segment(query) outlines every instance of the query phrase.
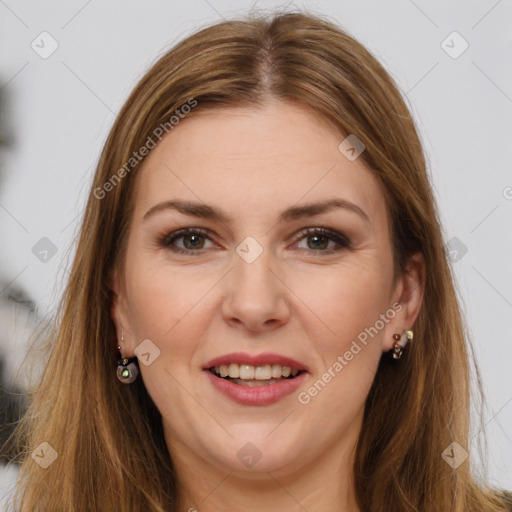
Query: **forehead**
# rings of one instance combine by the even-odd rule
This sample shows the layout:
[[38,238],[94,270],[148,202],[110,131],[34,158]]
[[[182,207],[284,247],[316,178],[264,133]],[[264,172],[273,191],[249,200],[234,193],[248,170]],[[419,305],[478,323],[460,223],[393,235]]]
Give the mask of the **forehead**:
[[167,134],[147,156],[138,175],[135,197],[135,211],[139,216],[156,203],[178,198],[204,202],[241,215],[257,217],[267,213],[276,215],[287,206],[338,196],[357,204],[371,217],[385,216],[385,202],[377,178],[365,166],[361,158],[350,161],[337,148],[346,136],[326,121],[312,112],[294,104],[283,102],[272,102],[261,108],[231,108],[197,112],[184,119]]

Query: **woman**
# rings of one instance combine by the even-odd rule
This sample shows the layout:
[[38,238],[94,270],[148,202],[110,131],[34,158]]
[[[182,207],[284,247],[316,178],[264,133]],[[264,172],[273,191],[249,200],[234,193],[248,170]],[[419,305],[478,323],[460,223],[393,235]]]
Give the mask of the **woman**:
[[186,511],[251,510],[478,512],[511,510],[503,494],[491,489],[471,474],[468,443],[470,362],[468,348],[422,148],[410,114],[390,76],[365,48],[329,21],[308,14],[290,13],[266,19],[256,17],[219,23],[190,36],[162,57],[140,81],[120,112],[101,155],[90,194],[69,281],[51,339],[51,354],[29,412],[17,430],[26,447],[17,494],[21,511]]

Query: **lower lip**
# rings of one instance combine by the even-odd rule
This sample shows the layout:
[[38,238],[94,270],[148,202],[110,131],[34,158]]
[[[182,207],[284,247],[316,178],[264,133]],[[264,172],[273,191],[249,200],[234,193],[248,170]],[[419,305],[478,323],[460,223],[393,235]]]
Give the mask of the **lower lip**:
[[232,400],[240,404],[247,405],[268,405],[274,403],[296,391],[297,389],[306,378],[307,372],[303,372],[292,379],[287,379],[277,383],[268,385],[250,387],[237,384],[222,378],[216,377],[210,370],[204,370],[213,386],[219,391]]

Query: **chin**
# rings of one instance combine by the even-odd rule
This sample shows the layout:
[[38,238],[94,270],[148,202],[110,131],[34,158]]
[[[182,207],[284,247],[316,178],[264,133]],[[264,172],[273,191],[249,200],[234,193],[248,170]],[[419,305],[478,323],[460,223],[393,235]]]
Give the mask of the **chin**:
[[[213,450],[210,444],[210,456],[221,466],[226,470],[245,477],[268,478],[267,472],[290,472],[297,469],[298,458],[304,451],[300,449],[301,444],[299,440],[283,434],[288,433],[283,429],[280,433],[274,432],[269,435],[279,422],[277,422],[270,426],[266,424],[250,428],[246,425],[240,426],[237,434],[234,428],[228,429],[233,436],[225,445],[216,445],[217,450]],[[279,426],[277,430],[283,427]]]

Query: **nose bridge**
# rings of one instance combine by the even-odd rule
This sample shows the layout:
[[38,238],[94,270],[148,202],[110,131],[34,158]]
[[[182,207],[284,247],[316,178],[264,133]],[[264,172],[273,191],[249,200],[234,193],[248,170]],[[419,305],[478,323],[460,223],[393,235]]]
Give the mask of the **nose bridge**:
[[288,313],[285,297],[285,287],[276,276],[276,262],[273,261],[272,252],[268,247],[263,248],[262,243],[248,237],[237,247],[230,278],[227,282],[227,288],[223,308],[223,312],[226,320],[243,322],[249,329],[257,329],[267,324],[286,321]]

